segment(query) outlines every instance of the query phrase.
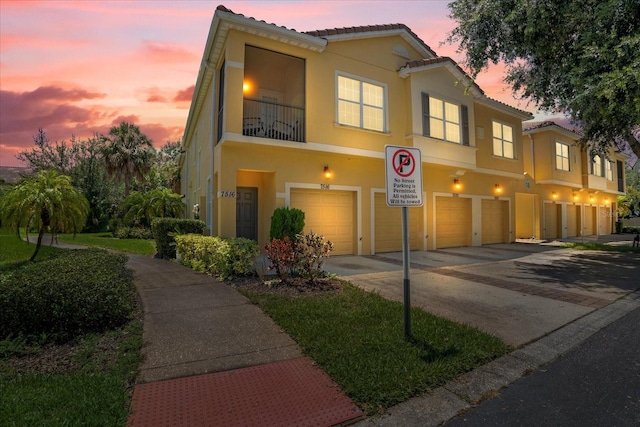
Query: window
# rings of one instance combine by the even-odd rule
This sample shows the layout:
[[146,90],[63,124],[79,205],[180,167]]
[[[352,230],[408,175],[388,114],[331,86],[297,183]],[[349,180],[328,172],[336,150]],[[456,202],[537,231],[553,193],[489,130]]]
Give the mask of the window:
[[468,118],[468,110],[466,106],[462,106],[422,93],[423,122],[423,135],[451,142],[465,145],[469,145]]
[[385,90],[384,86],[338,75],[338,123],[344,125],[357,127],[381,132],[385,131]]
[[601,156],[597,155],[593,157],[593,158],[591,166],[592,166],[592,174],[598,176],[603,176],[602,169],[602,161]]
[[556,170],[570,171],[569,152],[569,146],[566,144],[560,142],[556,142]]
[[606,164],[606,171],[605,169],[606,175],[606,179],[610,181],[613,181],[613,167],[614,169],[613,162],[611,161],[606,161],[605,166]]
[[493,121],[492,130],[493,128],[493,154],[497,156],[513,159],[515,158],[513,131],[513,127],[499,122]]

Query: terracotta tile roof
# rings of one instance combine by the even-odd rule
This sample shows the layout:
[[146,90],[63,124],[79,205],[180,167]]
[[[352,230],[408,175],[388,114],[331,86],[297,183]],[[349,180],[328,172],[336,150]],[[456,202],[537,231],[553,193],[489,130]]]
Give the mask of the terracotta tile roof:
[[575,126],[571,129],[563,124],[569,119],[557,119],[555,120],[547,120],[540,122],[523,122],[523,131],[528,131],[540,129],[548,127],[555,126],[563,130],[574,133],[579,136],[583,136],[583,130],[579,126]]
[[218,5],[220,6],[217,6],[216,10],[223,12],[231,13],[231,14],[249,19],[257,22],[261,22],[276,27],[281,28],[292,31],[296,31],[295,29],[291,29],[284,26],[281,26],[273,23],[269,23],[263,20],[259,20],[255,18],[246,16],[242,14],[234,12],[223,5]]
[[[450,63],[457,68],[458,71],[466,77],[468,77],[471,81],[471,79],[468,75],[454,60],[449,57],[443,56],[430,59],[425,59],[410,61],[406,63],[403,69],[417,68],[430,65],[442,63]],[[484,91],[474,82],[473,84],[476,89],[483,95],[485,95]]]
[[434,56],[438,55],[416,34],[407,26],[404,24],[398,23],[396,24],[390,24],[374,25],[360,26],[337,28],[318,30],[303,32],[306,34],[318,37],[324,37],[336,35],[375,32],[398,30],[403,30],[407,32],[427,50]]
[[[438,55],[405,24],[384,24],[382,25],[373,25],[350,27],[326,29],[300,32],[300,33],[320,38],[337,35],[350,34],[398,30],[403,30],[410,34],[419,43],[434,56]],[[266,22],[262,20],[259,21],[254,18],[239,14],[234,12],[223,5],[219,5],[216,10],[229,13],[259,22]],[[281,26],[271,23],[266,23],[274,26],[287,29],[287,27]],[[288,29],[295,32],[295,29]]]

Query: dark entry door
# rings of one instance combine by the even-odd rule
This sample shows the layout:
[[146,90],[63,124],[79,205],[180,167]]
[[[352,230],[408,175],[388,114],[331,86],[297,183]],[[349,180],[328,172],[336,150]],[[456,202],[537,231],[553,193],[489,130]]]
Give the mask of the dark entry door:
[[236,236],[251,239],[257,241],[257,237],[258,189],[253,187],[237,187],[236,216]]

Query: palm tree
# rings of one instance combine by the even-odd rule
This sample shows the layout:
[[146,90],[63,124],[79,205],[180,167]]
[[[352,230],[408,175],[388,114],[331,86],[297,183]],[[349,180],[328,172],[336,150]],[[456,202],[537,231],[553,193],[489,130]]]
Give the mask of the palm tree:
[[18,232],[21,226],[38,229],[38,238],[35,250],[29,261],[34,261],[40,248],[43,236],[48,229],[53,234],[57,232],[73,232],[74,234],[82,229],[86,221],[89,210],[89,203],[82,193],[72,186],[70,177],[59,173],[54,170],[46,170],[40,172],[32,178],[24,179],[6,193],[0,202],[0,216],[3,222],[11,226],[15,226]]
[[134,178],[143,179],[150,169],[155,155],[155,151],[151,142],[146,135],[142,134],[137,126],[123,121],[119,126],[115,126],[110,129],[109,136],[104,138],[103,153],[108,174],[119,182],[124,181],[125,187],[124,197],[127,197],[130,193],[131,183]]
[[124,222],[130,225],[141,225],[147,227],[151,226],[151,221],[155,218],[161,217],[178,218],[184,214],[184,205],[182,201],[182,197],[166,187],[162,189],[155,189],[146,193],[132,192],[127,198],[125,202],[125,211]]

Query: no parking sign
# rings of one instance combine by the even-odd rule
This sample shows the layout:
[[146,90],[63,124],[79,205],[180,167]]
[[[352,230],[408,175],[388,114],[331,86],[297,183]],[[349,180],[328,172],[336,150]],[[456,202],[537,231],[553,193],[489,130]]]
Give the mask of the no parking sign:
[[422,187],[422,162],[420,150],[415,148],[387,145],[385,147],[385,163],[386,185],[387,205],[395,207],[423,206]]

